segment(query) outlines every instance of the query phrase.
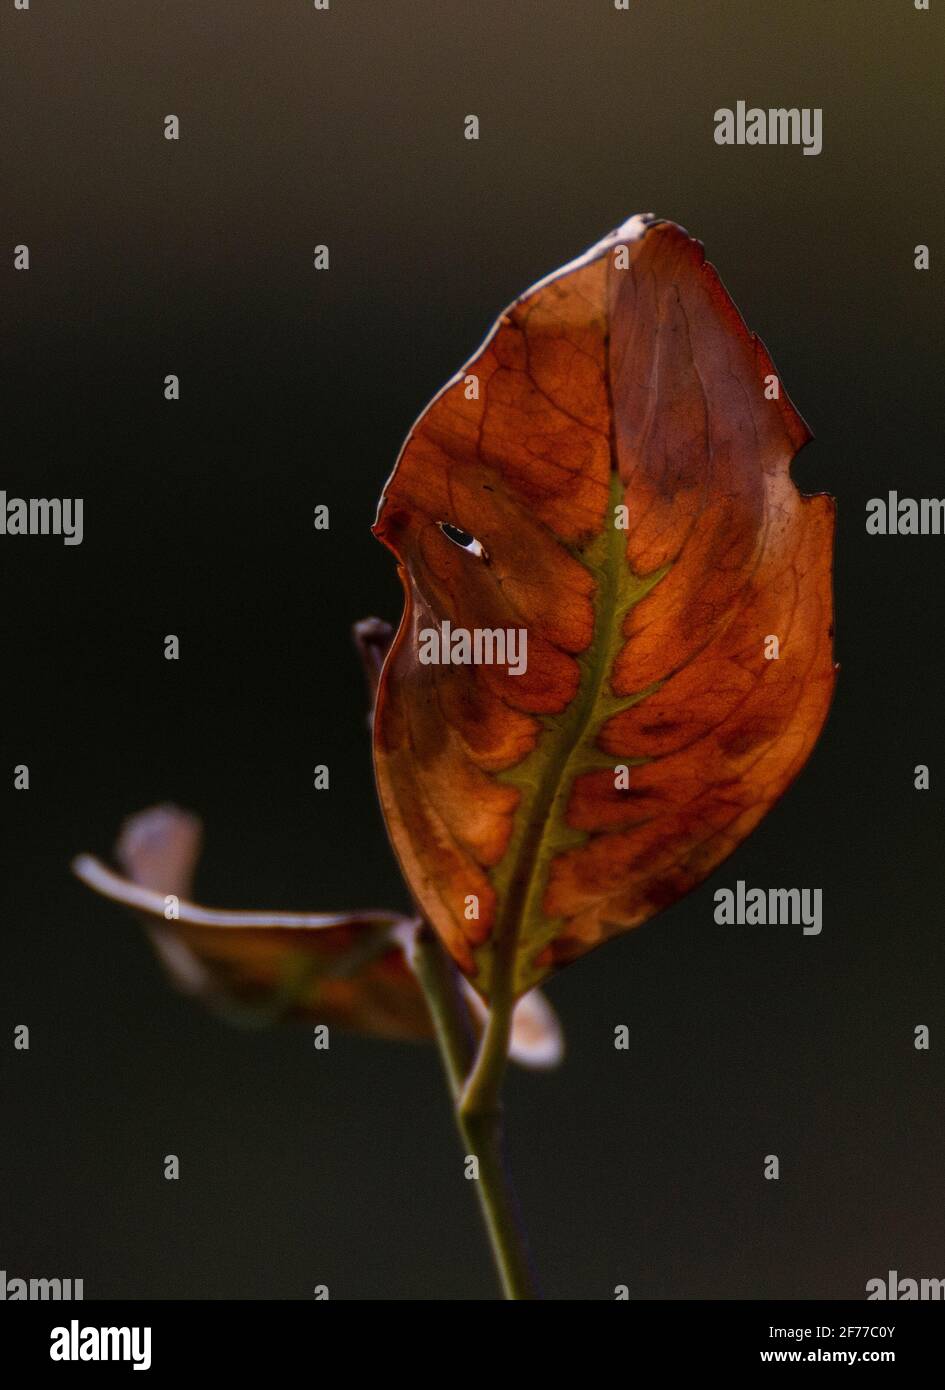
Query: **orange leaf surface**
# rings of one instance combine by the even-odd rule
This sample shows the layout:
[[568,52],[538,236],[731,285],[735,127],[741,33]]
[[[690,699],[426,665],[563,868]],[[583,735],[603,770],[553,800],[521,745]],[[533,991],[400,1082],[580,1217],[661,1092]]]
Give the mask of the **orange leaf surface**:
[[[503,314],[478,353],[441,391],[414,425],[382,496],[374,531],[396,556],[405,593],[405,614],[381,675],[374,724],[375,767],[387,828],[414,896],[462,970],[485,998],[515,997],[614,933],[639,925],[700,883],[749,834],[803,766],[823,725],[833,689],[831,571],[833,499],[801,496],[790,479],[789,463],[810,434],[783,391],[765,347],[746,327],[698,243],[675,224],[638,216],[521,297]],[[465,654],[457,633],[512,633],[504,661],[454,664],[436,657]],[[528,645],[524,670],[508,660],[515,634]],[[766,641],[778,637],[778,659],[766,659]]]

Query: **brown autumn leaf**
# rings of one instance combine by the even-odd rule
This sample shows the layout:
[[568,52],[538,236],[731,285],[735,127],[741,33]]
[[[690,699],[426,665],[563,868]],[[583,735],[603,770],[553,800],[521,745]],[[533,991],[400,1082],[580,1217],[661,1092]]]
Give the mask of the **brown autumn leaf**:
[[[194,870],[200,855],[202,828],[200,819],[171,805],[152,807],[125,820],[114,853],[126,876],[116,874],[91,856],[80,856],[72,867],[86,884],[132,908],[145,925],[156,953],[177,987],[230,1017],[263,1022],[282,1017],[304,1017],[346,1029],[389,1038],[426,1038],[432,1033],[425,1001],[392,931],[405,922],[395,913],[300,914],[204,908],[190,900]],[[167,895],[175,897],[171,921],[166,917]]]
[[[414,896],[457,962],[486,998],[514,997],[609,936],[640,924],[699,884],[751,831],[802,768],[823,725],[833,689],[831,571],[834,505],[828,496],[802,497],[790,479],[789,463],[810,434],[780,386],[765,347],[746,327],[699,244],[673,223],[638,216],[521,297],[503,314],[478,353],[441,391],[412,428],[383,494],[374,531],[396,556],[405,593],[405,612],[381,678],[375,720],[375,766],[387,828]],[[526,633],[527,666],[517,674],[506,664],[427,664],[438,633],[448,654],[456,631]],[[765,659],[766,638],[779,640],[779,659]],[[629,789],[617,787],[617,766],[629,767]]]
[[[285,1017],[297,1017],[387,1039],[429,1039],[434,1035],[426,1001],[409,963],[413,935],[419,922],[390,913],[301,914],[204,908],[189,899],[202,846],[203,830],[200,818],[171,805],[157,805],[125,820],[114,849],[123,874],[117,874],[91,855],[79,856],[72,866],[78,877],[91,888],[131,908],[144,924],[158,958],[177,987],[226,1016],[264,1023]],[[530,1068],[548,1068],[560,1062],[564,1047],[558,1020],[538,990],[518,1001],[508,1055]],[[464,987],[476,1030],[484,1026],[485,1010],[469,986]],[[362,626],[379,638],[382,625],[371,619]],[[176,898],[171,921],[166,916],[168,895]]]

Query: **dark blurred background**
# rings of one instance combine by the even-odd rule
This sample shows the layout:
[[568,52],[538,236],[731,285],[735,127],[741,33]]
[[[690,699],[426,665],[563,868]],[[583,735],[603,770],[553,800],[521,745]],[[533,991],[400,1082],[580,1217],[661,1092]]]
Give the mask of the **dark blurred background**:
[[[10,495],[84,497],[85,543],[68,549],[56,538],[0,539],[4,619],[2,803],[8,815],[2,870],[0,1265],[12,1275],[84,1277],[87,1297],[308,1298],[320,1282],[337,1298],[493,1297],[495,1285],[433,1049],[335,1036],[326,1055],[304,1027],[240,1033],[172,993],[132,920],[69,880],[74,851],[107,852],[123,815],[167,797],[201,813],[209,830],[198,895],[220,905],[320,908],[406,905],[373,796],[361,673],[347,635],[354,619],[401,611],[393,562],[369,534],[377,497],[411,421],[514,296],[637,210],[674,218],[698,236],[817,436],[793,467],[799,486],[837,495],[837,697],[826,731],[802,778],[734,858],[686,901],[566,971],[548,989],[568,1032],[568,1060],[553,1076],[512,1076],[508,1097],[514,1167],[544,1289],[551,1298],[609,1298],[625,1282],[633,1298],[860,1298],[870,1276],[945,1276],[942,767],[942,537],[867,537],[864,502],[875,494],[942,495],[943,5],[918,13],[910,0],[635,0],[624,14],[609,0],[333,0],[327,13],[302,0],[166,0],[146,5],[35,0],[28,13],[3,6],[3,486]],[[715,926],[712,893],[735,882],[823,888],[825,929]],[[713,112],[737,103],[823,107],[824,149],[716,147]],[[330,764],[331,792],[312,790],[312,767]],[[30,244],[30,272],[12,270],[12,246]],[[765,1154],[780,1155],[781,1181],[762,1180]],[[181,1181],[164,1181],[164,1154],[181,1156]],[[164,634],[180,634],[181,660],[164,661]],[[915,244],[931,245],[931,271],[913,269]],[[931,765],[931,791],[913,789],[915,764]],[[30,1052],[13,1051],[15,1024],[30,1025]],[[165,374],[181,376],[180,402],[163,399]],[[930,1052],[913,1049],[915,1025],[932,1027]],[[331,531],[311,527],[317,503],[331,507]],[[30,765],[30,791],[13,791],[17,763]],[[467,113],[481,118],[479,143],[462,138]],[[629,1025],[630,1051],[614,1052],[615,1024]],[[317,244],[330,246],[330,272],[312,269]],[[181,118],[179,143],[162,137],[168,113]]]

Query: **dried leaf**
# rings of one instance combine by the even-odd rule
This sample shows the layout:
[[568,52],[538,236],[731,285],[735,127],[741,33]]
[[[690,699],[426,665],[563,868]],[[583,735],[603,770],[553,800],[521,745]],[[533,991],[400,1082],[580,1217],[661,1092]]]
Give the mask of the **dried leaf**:
[[[144,925],[158,957],[176,986],[222,1013],[242,1021],[269,1022],[282,1017],[299,1017],[383,1038],[428,1039],[434,1035],[426,1002],[409,964],[410,938],[419,923],[392,913],[300,914],[206,909],[189,900],[204,831],[199,817],[171,805],[160,805],[131,816],[123,824],[114,852],[127,877],[115,873],[91,855],[78,856],[72,869],[87,886],[133,910]],[[510,1059],[534,1070],[557,1066],[563,1055],[563,1035],[551,1005],[535,990],[519,1001],[514,1014],[509,1051]],[[488,1011],[468,986],[465,991],[475,1032],[483,1030]],[[166,917],[169,895],[176,899],[172,921]]]
[[[169,805],[138,813],[125,822],[116,847],[116,857],[130,877],[115,874],[91,855],[79,856],[72,868],[92,888],[132,908],[144,923],[157,954],[177,986],[231,1017],[262,1023],[286,1016],[307,1018],[345,1029],[387,1038],[427,1038],[433,1035],[426,1004],[394,933],[406,920],[393,913],[301,914],[207,909],[187,900],[202,838],[200,819]],[[171,921],[165,917],[167,894],[179,899],[171,908],[179,915]]]
[[[413,427],[381,499],[375,533],[397,557],[406,598],[403,619],[381,677],[375,719],[375,766],[388,831],[414,896],[459,965],[486,998],[501,991],[513,998],[610,935],[640,924],[700,883],[755,826],[805,764],[826,716],[834,681],[831,603],[832,499],[800,496],[789,476],[790,461],[810,435],[783,391],[765,347],[747,329],[698,243],[672,223],[635,217],[580,258],[538,284],[507,310],[471,362],[442,390]],[[420,649],[446,622],[449,633],[526,632],[528,666],[518,675],[503,664],[423,664]]]

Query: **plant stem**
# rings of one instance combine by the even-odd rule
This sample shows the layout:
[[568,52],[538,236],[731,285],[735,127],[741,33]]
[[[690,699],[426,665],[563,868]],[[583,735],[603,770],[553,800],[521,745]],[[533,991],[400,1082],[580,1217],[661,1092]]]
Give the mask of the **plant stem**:
[[459,1113],[468,1119],[493,1114],[500,1110],[499,1097],[507,1062],[514,1005],[508,996],[497,992],[492,998],[487,1023],[474,1064],[465,1082],[459,1101]]
[[[433,1020],[436,1036],[454,1103],[456,1121],[468,1155],[478,1159],[477,1190],[495,1262],[506,1299],[527,1301],[539,1297],[530,1265],[518,1207],[504,1155],[499,1089],[506,1059],[512,1011],[506,1009],[504,1019],[491,1012],[474,1068],[475,1047],[469,1011],[462,997],[458,973],[431,929],[424,923],[417,930],[410,947],[411,964],[424,991]],[[470,1105],[470,1083],[478,1076],[483,1082],[475,1088]]]

